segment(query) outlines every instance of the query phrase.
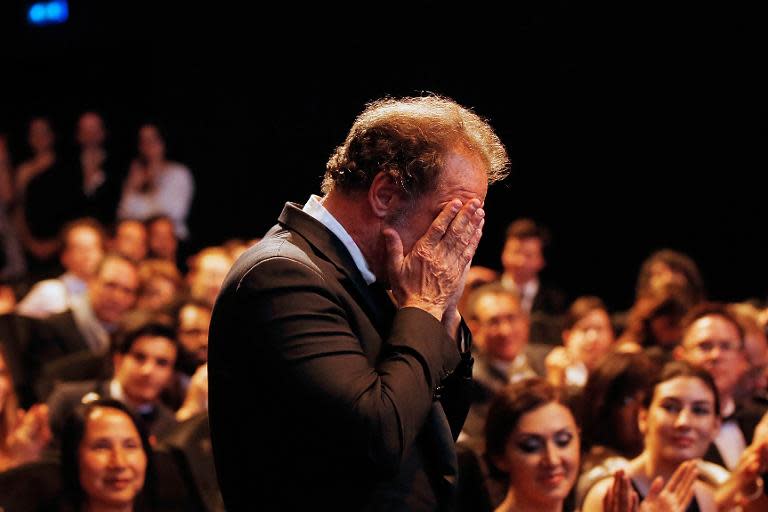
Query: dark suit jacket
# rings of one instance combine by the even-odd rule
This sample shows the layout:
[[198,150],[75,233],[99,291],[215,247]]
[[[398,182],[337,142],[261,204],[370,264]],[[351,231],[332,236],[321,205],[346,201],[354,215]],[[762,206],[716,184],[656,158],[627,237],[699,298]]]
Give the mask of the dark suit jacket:
[[446,507],[452,499],[457,469],[454,441],[468,408],[471,365],[462,365],[458,347],[435,318],[418,308],[395,309],[385,292],[367,287],[345,247],[328,229],[293,205],[288,203],[275,226],[261,242],[246,252],[233,266],[214,307],[209,344],[209,415],[216,468],[227,511],[251,510],[255,499],[283,510],[328,508],[335,510],[433,510]]
[[541,283],[537,292],[534,298],[531,308],[531,312],[542,312],[551,315],[560,315],[564,313],[567,307],[567,300],[564,292],[558,288],[546,283]]
[[[745,403],[739,404],[733,414],[732,419],[736,421],[744,437],[747,446],[750,445],[753,439],[755,429],[765,413],[768,409],[765,405],[751,400]],[[712,442],[703,458],[705,461],[712,462],[720,465],[726,467],[725,463],[716,445]]]
[[[56,437],[60,436],[67,417],[70,413],[81,401],[84,396],[90,393],[95,393],[101,398],[114,398],[110,392],[108,379],[104,381],[60,382],[54,389],[47,402],[49,409],[49,419],[53,433]],[[150,417],[144,418],[148,431],[159,439],[163,439],[177,424],[174,413],[159,402],[155,407],[155,413]]]
[[31,318],[13,313],[0,316],[0,338],[6,341],[10,359],[9,363],[14,373],[14,380],[22,406],[26,408],[34,403],[46,399],[38,394],[38,385],[44,366],[64,356],[89,349],[75,322],[73,313],[69,310],[43,319]]

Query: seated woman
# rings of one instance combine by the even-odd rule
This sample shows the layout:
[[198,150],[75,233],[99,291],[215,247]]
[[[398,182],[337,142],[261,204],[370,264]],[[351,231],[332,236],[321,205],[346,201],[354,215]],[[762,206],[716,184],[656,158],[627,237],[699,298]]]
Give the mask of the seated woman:
[[614,332],[607,309],[601,299],[591,296],[584,296],[575,300],[569,308],[564,318],[562,334],[563,347],[556,347],[548,354],[545,362],[548,381],[556,387],[582,388],[586,383],[589,375],[609,351],[614,341]]
[[505,474],[508,480],[506,497],[495,512],[502,512],[535,510],[539,512],[561,512],[578,474],[580,446],[579,431],[571,411],[560,401],[558,390],[539,377],[512,384],[494,399],[489,411],[486,428],[487,455],[494,466]]
[[187,218],[194,193],[194,180],[191,172],[185,165],[166,159],[166,138],[156,123],[146,123],[140,127],[138,141],[139,156],[132,162],[128,175],[124,181],[122,194],[117,213],[118,219],[134,219],[144,221],[158,215],[166,216],[173,220],[175,235],[184,241],[188,237]]
[[11,374],[2,344],[0,344],[0,472],[40,459],[43,450],[51,439],[51,433],[48,422],[48,410],[45,404],[36,404],[26,412],[18,408],[18,403]]
[[745,467],[726,481],[727,473],[722,474],[714,481],[706,482],[698,478],[700,471],[698,458],[702,456],[718,431],[720,424],[720,405],[716,386],[708,372],[681,362],[672,362],[665,366],[638,414],[638,425],[644,440],[644,448],[640,455],[631,460],[625,471],[626,479],[621,472],[594,485],[585,498],[582,512],[617,510],[610,505],[618,489],[631,486],[632,491],[622,491],[625,496],[637,494],[635,500],[640,502],[640,510],[718,511],[714,490],[729,488],[718,500],[726,511],[733,502],[745,503],[742,497],[750,493],[742,490],[755,481],[757,467],[749,460],[749,471]]
[[64,488],[61,510],[98,512],[102,511],[125,512],[144,510],[146,500],[142,499],[142,491],[145,487],[145,480],[150,470],[150,443],[141,423],[123,404],[114,400],[96,400],[78,407],[68,419],[62,435],[62,480]]
[[581,472],[576,488],[577,505],[581,503],[586,493],[596,482],[613,474],[616,470],[625,468],[631,459],[639,455],[643,449],[643,438],[638,428],[637,415],[652,380],[659,370],[644,353],[610,353],[590,375],[583,394],[582,404],[579,411],[584,453]]

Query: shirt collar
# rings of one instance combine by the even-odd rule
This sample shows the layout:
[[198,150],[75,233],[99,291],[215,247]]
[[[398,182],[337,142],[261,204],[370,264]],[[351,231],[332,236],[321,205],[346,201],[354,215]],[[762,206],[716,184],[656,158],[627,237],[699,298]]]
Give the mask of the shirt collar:
[[376,281],[376,277],[370,269],[366,260],[359,248],[347,231],[338,221],[321,203],[321,198],[316,195],[312,195],[303,207],[303,211],[318,221],[331,231],[343,244],[350,254],[356,266],[367,284],[369,285]]

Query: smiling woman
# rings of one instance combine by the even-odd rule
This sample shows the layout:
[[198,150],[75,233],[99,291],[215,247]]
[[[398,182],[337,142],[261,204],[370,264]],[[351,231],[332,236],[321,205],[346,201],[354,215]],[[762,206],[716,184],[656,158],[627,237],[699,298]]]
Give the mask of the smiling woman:
[[503,512],[535,510],[539,512],[561,512],[578,474],[580,445],[579,431],[571,411],[561,402],[556,389],[540,378],[533,378],[511,385],[494,400],[489,412],[486,429],[487,453],[494,465],[508,476],[508,486],[506,498],[495,512]]
[[142,509],[136,505],[138,496],[144,488],[150,462],[150,447],[147,435],[140,423],[124,405],[112,400],[96,400],[78,408],[68,420],[62,438],[62,475],[65,499],[61,510],[85,510],[96,512],[104,510],[129,512]]
[[[711,376],[704,370],[682,362],[673,362],[666,365],[639,413],[638,424],[644,440],[644,451],[631,461],[626,471],[629,482],[641,501],[648,501],[644,510],[653,510],[663,502],[670,502],[673,510],[698,511],[712,511],[716,509],[712,488],[696,478],[704,468],[696,459],[702,457],[717,433],[720,425],[720,407],[717,389]],[[588,493],[582,510],[586,512],[602,512],[608,510],[606,496],[623,476],[619,476],[598,482]]]

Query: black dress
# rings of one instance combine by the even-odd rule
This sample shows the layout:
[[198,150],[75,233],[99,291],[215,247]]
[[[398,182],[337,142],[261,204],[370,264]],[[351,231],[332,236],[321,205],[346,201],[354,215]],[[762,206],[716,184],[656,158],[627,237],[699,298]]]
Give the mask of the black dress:
[[[700,508],[696,496],[694,495],[690,503],[685,512],[700,512]],[[641,503],[645,496],[641,493],[633,478],[631,481],[633,488],[637,493],[639,497]]]

